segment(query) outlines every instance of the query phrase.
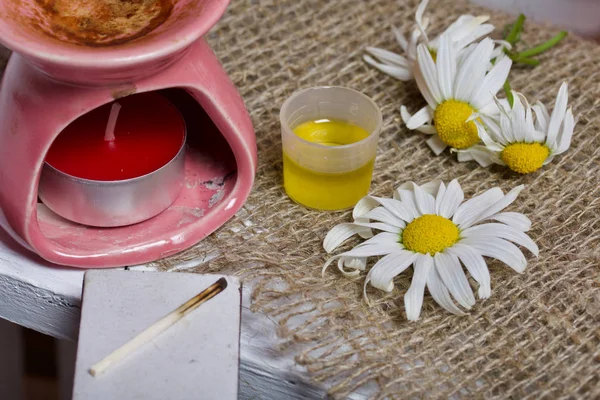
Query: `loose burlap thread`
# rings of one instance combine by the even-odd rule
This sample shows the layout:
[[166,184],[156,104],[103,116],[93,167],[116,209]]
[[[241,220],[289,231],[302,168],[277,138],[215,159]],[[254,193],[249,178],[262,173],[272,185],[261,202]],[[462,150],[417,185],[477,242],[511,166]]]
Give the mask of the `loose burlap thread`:
[[[539,99],[551,105],[562,80],[570,81],[570,102],[579,118],[570,151],[539,172],[522,177],[500,167],[484,169],[473,163],[459,163],[447,152],[436,158],[428,147],[422,134],[408,131],[400,121],[399,106],[405,103],[413,113],[424,104],[414,84],[399,82],[369,67],[360,59],[367,44],[399,51],[389,27],[412,24],[418,0],[261,0],[233,0],[225,16],[207,37],[245,100],[256,129],[259,163],[255,186],[246,204],[234,218],[194,248],[156,264],[165,270],[183,261],[199,260],[194,272],[234,273],[253,286],[253,309],[278,320],[283,346],[305,349],[295,357],[315,382],[323,383],[334,397],[341,398],[368,385],[375,398],[599,398],[600,392],[600,136],[599,132],[600,48],[597,44],[573,37],[541,57],[542,65],[536,68],[515,68],[511,75],[512,86],[532,100]],[[522,183],[527,186],[509,210],[526,213],[534,223],[530,234],[540,247],[539,259],[526,252],[530,264],[521,276],[497,261],[489,261],[492,283],[492,297],[478,302],[466,317],[451,316],[426,294],[420,321],[407,322],[402,301],[413,274],[408,270],[396,279],[396,288],[390,295],[370,288],[371,308],[362,301],[364,274],[355,279],[344,278],[333,267],[322,279],[320,270],[326,258],[321,241],[332,226],[352,220],[350,211],[329,213],[308,210],[292,202],[283,192],[279,107],[294,90],[317,85],[339,85],[354,88],[372,97],[382,109],[384,120],[371,192],[388,197],[396,186],[410,180],[420,183],[439,178],[447,181],[458,178],[468,198],[497,185],[506,191]],[[489,13],[499,30],[513,18],[472,6],[465,1],[435,0],[429,8],[435,30],[446,26],[462,13]],[[557,29],[528,23],[524,40],[532,45],[549,38]]]

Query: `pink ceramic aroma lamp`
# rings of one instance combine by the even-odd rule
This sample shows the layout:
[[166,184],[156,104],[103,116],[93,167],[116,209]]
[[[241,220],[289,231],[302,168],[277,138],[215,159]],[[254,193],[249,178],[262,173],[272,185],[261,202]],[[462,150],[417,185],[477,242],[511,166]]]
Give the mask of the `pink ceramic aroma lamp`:
[[[7,0],[0,3],[0,41],[15,52],[6,68],[0,92],[0,223],[20,243],[49,261],[64,265],[89,268],[111,267],[145,263],[176,253],[197,243],[224,223],[242,206],[252,187],[256,166],[256,143],[251,121],[240,96],[202,36],[216,23],[225,10],[229,0],[157,0],[153,2],[140,2],[64,0]],[[123,97],[148,91],[159,91],[177,106],[187,122],[188,148],[185,157],[185,183],[181,194],[166,211],[144,222],[117,228],[99,228],[78,224],[59,217],[38,200],[38,184],[46,155],[55,138],[74,120],[98,107]]]

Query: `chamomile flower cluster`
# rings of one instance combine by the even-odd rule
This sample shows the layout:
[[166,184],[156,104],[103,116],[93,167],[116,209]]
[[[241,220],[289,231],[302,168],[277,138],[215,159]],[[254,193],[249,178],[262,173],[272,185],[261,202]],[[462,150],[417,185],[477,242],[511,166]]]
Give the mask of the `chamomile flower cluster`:
[[383,72],[397,79],[404,81],[412,81],[415,76],[414,71],[417,59],[417,47],[420,43],[424,44],[435,59],[442,36],[447,36],[455,50],[459,51],[489,34],[495,29],[493,25],[486,23],[490,16],[482,16],[462,15],[437,37],[430,40],[427,32],[429,25],[429,18],[424,16],[429,0],[423,0],[418,7],[415,16],[415,24],[408,38],[396,27],[392,28],[396,40],[403,51],[403,56],[384,49],[373,47],[366,47],[367,54],[362,58],[368,63]]
[[475,298],[463,267],[479,285],[478,296],[483,299],[491,295],[491,280],[485,257],[497,259],[521,274],[526,267],[527,261],[519,246],[538,256],[538,247],[526,233],[530,229],[531,221],[521,213],[502,211],[516,199],[523,186],[518,186],[505,195],[500,188],[493,188],[467,201],[458,182],[454,180],[447,185],[440,181],[433,181],[420,186],[412,182],[405,183],[394,192],[393,198],[365,197],[355,206],[353,214],[354,222],[337,225],[327,235],[322,245],[329,254],[352,236],[358,235],[367,240],[350,250],[331,257],[324,266],[323,273],[335,260],[340,271],[346,276],[356,276],[366,269],[368,258],[380,257],[368,272],[364,285],[364,297],[369,283],[374,287],[390,293],[394,287],[394,278],[413,266],[413,272],[411,285],[404,297],[407,320],[418,320],[421,311],[425,287],[440,306],[452,313],[462,315],[475,304]]
[[[495,41],[486,36],[494,30],[494,25],[485,23],[489,18],[485,16],[476,17],[469,15],[461,16],[435,39],[429,40],[427,33],[429,19],[423,16],[429,0],[422,0],[414,17],[416,26],[408,39],[397,29],[393,28],[396,39],[404,51],[404,56],[378,48],[368,47],[364,60],[378,69],[398,79],[406,81],[414,79],[427,105],[412,115],[404,104],[400,109],[402,119],[408,129],[421,132],[429,136],[426,142],[435,154],[439,155],[448,148],[457,153],[459,161],[475,161],[484,166],[495,164],[503,165],[520,174],[532,173],[552,161],[554,157],[568,150],[575,125],[575,119],[572,111],[568,106],[568,92],[566,82],[561,87],[551,116],[541,102],[531,106],[522,94],[508,90],[507,82],[514,60],[535,65],[537,61],[530,58],[557,44],[567,34],[563,32],[544,44],[532,49],[519,53],[514,52],[512,46],[522,29],[523,19],[513,25],[514,35],[509,34],[506,41]],[[497,95],[504,87],[509,99],[498,99]]]

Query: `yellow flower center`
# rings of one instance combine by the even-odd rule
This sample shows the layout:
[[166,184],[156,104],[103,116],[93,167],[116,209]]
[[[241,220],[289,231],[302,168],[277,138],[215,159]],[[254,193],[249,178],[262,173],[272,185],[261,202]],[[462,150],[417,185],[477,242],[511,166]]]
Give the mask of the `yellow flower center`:
[[468,103],[455,100],[446,100],[437,107],[434,113],[434,123],[439,136],[443,142],[452,147],[458,149],[462,149],[467,148],[477,143],[479,139],[477,128],[473,121],[466,122],[475,111]]
[[550,153],[549,147],[541,143],[536,142],[534,143],[514,143],[509,145],[502,151],[501,156],[502,161],[512,170],[521,174],[525,174],[537,171],[548,157]]
[[456,243],[459,238],[459,229],[453,222],[448,219],[437,215],[427,214],[417,218],[408,224],[401,234],[401,241],[405,248],[411,251],[424,254],[428,253],[433,255]]

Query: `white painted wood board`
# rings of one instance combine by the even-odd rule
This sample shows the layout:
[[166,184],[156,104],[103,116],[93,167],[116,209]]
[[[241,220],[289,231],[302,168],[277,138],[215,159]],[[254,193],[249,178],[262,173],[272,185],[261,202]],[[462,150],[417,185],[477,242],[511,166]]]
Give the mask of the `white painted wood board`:
[[36,255],[26,250],[14,241],[5,231],[0,228],[0,317],[34,330],[62,339],[76,340],[78,330],[82,284],[84,271],[54,266]]
[[[84,270],[56,267],[18,245],[0,228],[0,317],[43,333],[65,340],[76,341],[79,327],[81,296]],[[296,363],[294,358],[302,349],[291,347],[281,348],[282,340],[277,336],[278,321],[263,314],[250,311],[252,287],[250,283],[243,287],[242,300],[241,357],[239,399],[279,399],[283,400],[318,399],[326,399],[326,391],[322,386],[312,382],[304,368]],[[184,271],[215,257],[212,256],[175,265],[170,271]],[[358,400],[368,398],[368,390],[364,393],[354,393],[349,398]],[[131,271],[145,271],[153,269],[143,266],[127,268]],[[218,248],[213,251],[218,255]]]
[[81,320],[73,394],[73,400],[115,399],[119,398],[153,400],[176,399],[236,400],[238,396],[239,347],[241,291],[237,278],[227,277],[228,285],[226,289],[188,314],[181,320],[147,344],[139,348],[101,375],[94,377],[89,374],[89,368],[148,327],[217,281],[222,276],[191,274],[175,274],[156,272],[135,272],[108,270],[88,271],[85,276]]
[[[0,228],[0,317],[58,338],[73,341],[77,340],[79,326],[81,297],[84,270],[55,267],[17,244]],[[247,285],[243,287],[242,310],[240,384],[239,399],[321,399],[326,397],[326,392],[322,387],[311,382],[304,368],[295,363],[294,356],[299,353],[294,349],[280,350],[281,339],[277,336],[278,322],[265,315],[250,311],[252,287]],[[203,258],[172,267],[172,271],[184,271],[195,265],[203,263]],[[128,268],[132,271],[153,270],[144,266]]]

